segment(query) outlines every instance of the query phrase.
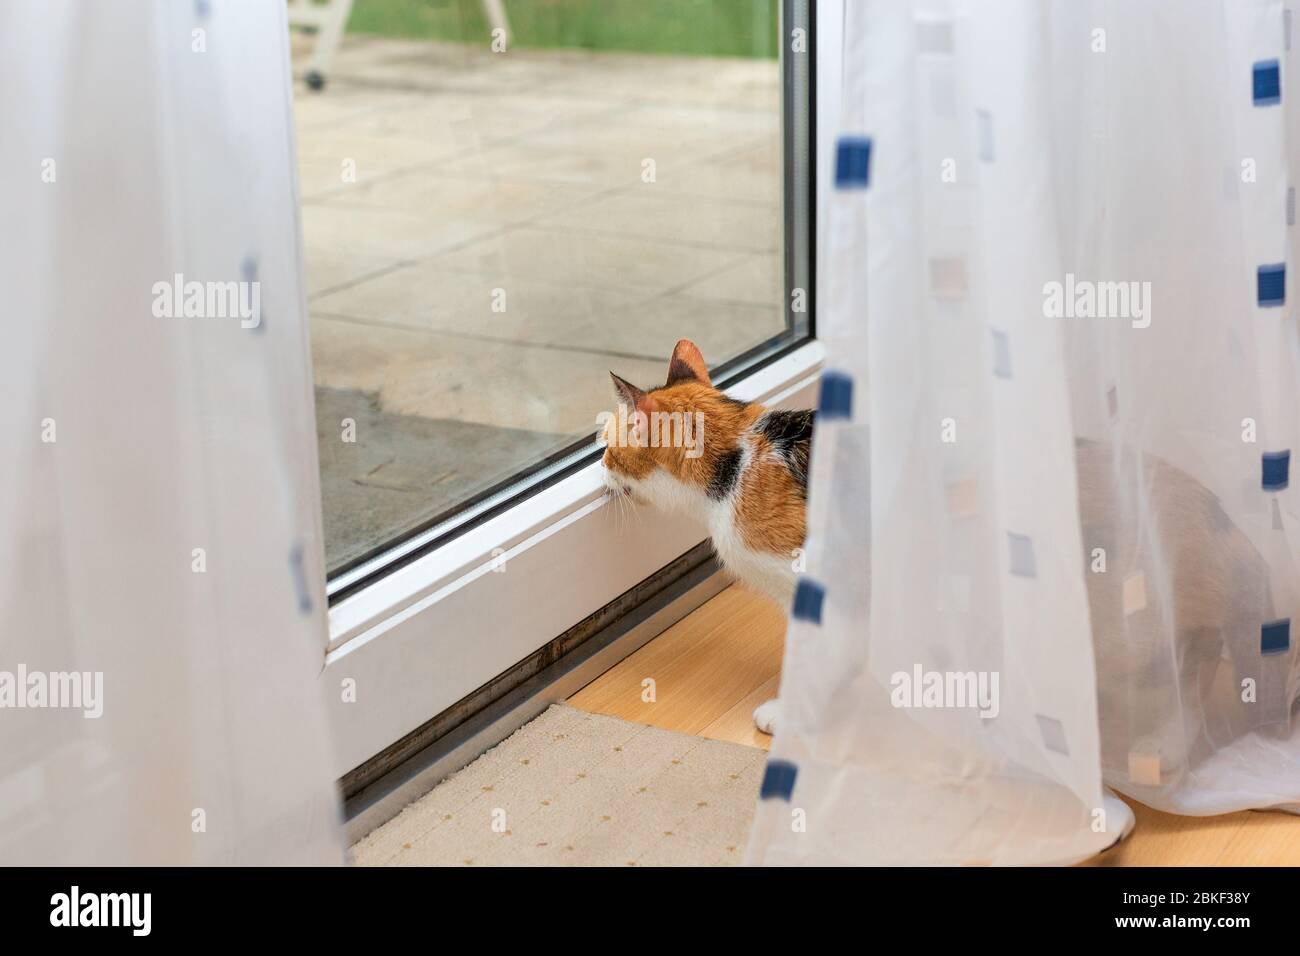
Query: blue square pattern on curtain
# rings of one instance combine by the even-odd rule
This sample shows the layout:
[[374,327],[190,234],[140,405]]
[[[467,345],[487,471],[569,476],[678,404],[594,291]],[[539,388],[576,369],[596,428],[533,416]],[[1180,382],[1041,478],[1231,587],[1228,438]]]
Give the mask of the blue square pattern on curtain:
[[1260,652],[1265,655],[1285,653],[1290,647],[1290,618],[1265,623],[1261,628],[1261,641]]
[[820,387],[818,409],[823,419],[849,419],[852,414],[853,382],[851,377],[844,373],[828,369],[823,374]]
[[813,580],[806,578],[801,578],[797,585],[794,598],[792,613],[795,618],[817,624],[821,623],[825,592],[823,587]]
[[1285,304],[1285,264],[1272,264],[1259,266],[1257,272],[1257,293],[1258,305],[1262,307],[1279,307]]
[[1262,454],[1262,489],[1268,491],[1279,491],[1288,487],[1289,481],[1289,463],[1290,453],[1289,449],[1279,452]]
[[869,185],[870,165],[872,141],[869,137],[845,137],[838,140],[836,156],[835,184],[837,189],[865,189]]
[[778,759],[771,759],[766,764],[760,791],[760,799],[781,799],[788,802],[792,795],[797,775],[797,766],[790,761]]
[[1253,66],[1252,77],[1253,103],[1257,106],[1275,105],[1281,102],[1280,68],[1278,59],[1257,61]]

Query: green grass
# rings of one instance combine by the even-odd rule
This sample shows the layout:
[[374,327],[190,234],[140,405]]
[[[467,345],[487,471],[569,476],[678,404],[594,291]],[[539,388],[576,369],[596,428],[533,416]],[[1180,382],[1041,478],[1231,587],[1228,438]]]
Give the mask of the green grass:
[[[566,48],[688,55],[772,58],[776,56],[778,0],[504,0],[515,47]],[[488,44],[491,39],[480,0],[355,0],[347,32],[387,36]]]

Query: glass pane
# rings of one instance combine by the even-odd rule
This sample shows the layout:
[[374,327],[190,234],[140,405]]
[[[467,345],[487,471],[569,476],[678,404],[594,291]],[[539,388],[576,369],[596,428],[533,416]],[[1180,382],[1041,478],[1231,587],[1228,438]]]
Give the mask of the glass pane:
[[[296,113],[327,556],[331,573],[345,568],[591,438],[598,414],[613,406],[609,370],[642,386],[661,385],[675,340],[692,337],[714,367],[791,334],[784,304],[782,86],[778,52],[780,5],[774,0],[575,0],[495,4],[478,0],[356,0],[341,43],[328,62],[318,59],[330,31],[294,34],[295,69],[325,74],[322,91],[298,87]],[[485,17],[497,5],[509,16],[502,35]]]

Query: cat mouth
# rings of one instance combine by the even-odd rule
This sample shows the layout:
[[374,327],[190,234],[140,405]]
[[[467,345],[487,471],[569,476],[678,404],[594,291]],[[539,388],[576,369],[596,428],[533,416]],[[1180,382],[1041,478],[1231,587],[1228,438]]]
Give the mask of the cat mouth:
[[632,491],[630,485],[625,483],[606,466],[602,466],[603,478],[605,489],[605,495],[611,499],[625,497],[631,497]]
[[607,482],[605,492],[607,497],[614,499],[632,496],[632,490],[630,486],[619,483]]

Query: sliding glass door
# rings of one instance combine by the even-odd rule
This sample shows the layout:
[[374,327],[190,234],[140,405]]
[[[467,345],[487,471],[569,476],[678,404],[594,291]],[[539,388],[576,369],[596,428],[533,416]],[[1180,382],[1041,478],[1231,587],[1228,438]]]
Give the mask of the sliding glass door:
[[[515,632],[596,607],[631,585],[596,568],[552,582],[510,576],[509,563],[534,536],[554,537],[555,524],[598,504],[580,473],[595,467],[597,416],[614,406],[608,371],[645,387],[662,384],[671,347],[681,337],[694,339],[723,384],[739,382],[807,340],[812,332],[812,41],[807,4],[769,0],[562,0],[496,4],[467,0],[356,0],[318,92],[299,84],[296,107],[305,270],[311,325],[333,661],[402,627],[432,634],[412,619],[487,570],[499,570],[476,601],[526,607],[502,619],[510,637],[468,633],[462,639],[511,647],[481,665],[442,661],[471,675],[484,675],[534,641]],[[643,553],[646,576],[702,538],[703,530],[649,521],[639,541],[618,530],[619,546]],[[319,34],[295,36],[296,63],[315,66]],[[555,599],[534,589],[572,591],[547,618]]]

